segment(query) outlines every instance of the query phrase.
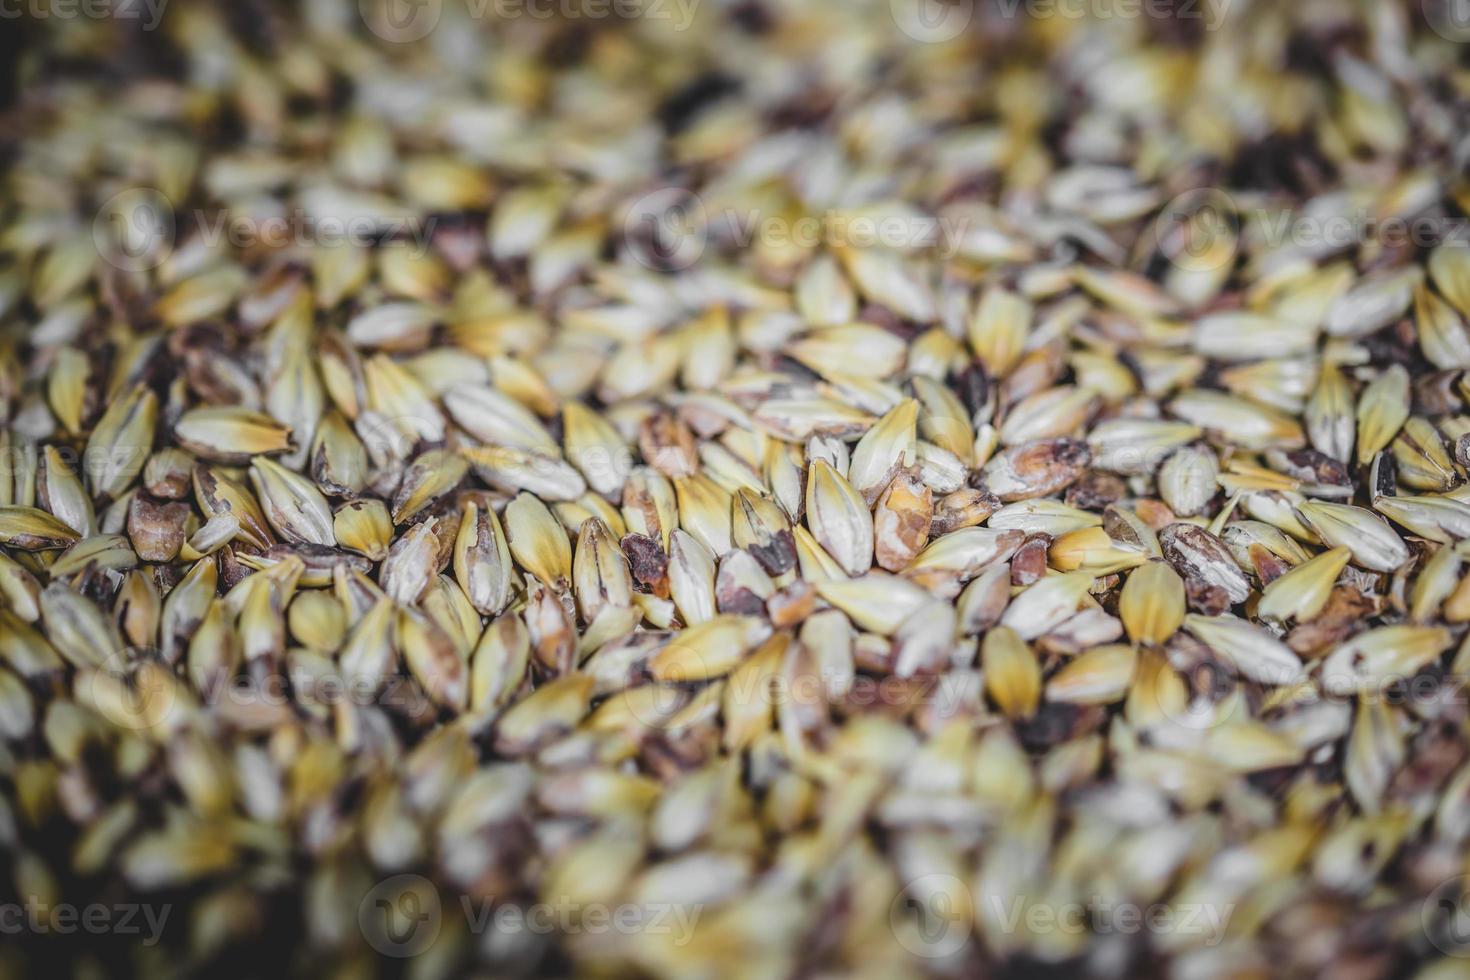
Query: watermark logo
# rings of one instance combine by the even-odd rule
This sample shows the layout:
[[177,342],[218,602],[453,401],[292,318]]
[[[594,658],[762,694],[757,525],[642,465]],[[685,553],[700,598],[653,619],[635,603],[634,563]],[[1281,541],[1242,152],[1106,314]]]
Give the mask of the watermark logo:
[[1323,207],[1300,210],[1264,205],[1245,207],[1220,188],[1199,188],[1177,195],[1156,215],[1150,230],[1154,246],[1174,267],[1194,273],[1223,269],[1234,262],[1244,241],[1254,249],[1273,251],[1287,249],[1317,258],[1334,255],[1371,243],[1385,249],[1429,249],[1445,243],[1470,241],[1470,221],[1462,217],[1420,210],[1386,215],[1366,207]]
[[1222,651],[1215,651],[1218,660],[1205,660],[1191,667],[1182,678],[1184,682],[1184,700],[1177,703],[1155,686],[1143,698],[1153,702],[1145,707],[1155,709],[1183,734],[1192,733],[1197,735],[1233,722],[1242,709],[1240,699],[1230,697],[1235,692],[1238,669],[1230,656]]
[[[248,671],[211,677],[198,689],[199,704],[212,707],[225,706],[249,709],[262,707],[287,708],[298,705],[332,708],[340,705],[371,706],[390,709],[407,716],[420,716],[431,709],[432,703],[421,687],[406,678],[394,677],[385,682],[377,678],[346,675],[336,670],[317,672],[294,666],[285,673],[267,672],[258,676]],[[192,706],[168,668],[154,651],[120,651],[107,657],[102,664],[78,675],[77,696],[119,728],[136,731],[166,728]]]
[[[792,673],[736,672],[726,678],[722,700],[727,710],[763,709],[775,712],[790,711],[802,715],[826,710],[828,705],[840,701],[846,710],[864,713],[873,711],[899,713],[927,709],[942,717],[979,707],[979,699],[962,674],[932,674],[903,678],[892,674],[872,675],[843,670],[819,669]],[[665,731],[675,724],[678,713],[689,701],[690,691],[673,676],[672,683],[639,685],[627,689],[618,696],[633,720],[643,728]],[[676,638],[660,651],[684,663],[690,677],[704,676],[704,655],[688,647],[681,649]]]
[[668,187],[644,195],[632,204],[623,222],[623,237],[631,256],[641,265],[657,271],[681,271],[693,265],[703,255],[707,242],[709,217],[702,200],[695,194],[683,188]]
[[687,30],[696,15],[700,0],[469,0],[469,8],[472,18],[483,18],[490,10],[497,19],[506,20],[523,17],[539,20],[559,19],[566,21],[582,20],[635,19],[672,22],[672,29],[677,32]]
[[358,918],[361,930],[369,945],[380,954],[396,958],[415,957],[427,950],[437,939],[442,926],[442,907],[437,889],[427,878],[416,874],[400,874],[380,882],[365,895],[359,907]]
[[143,31],[156,31],[162,20],[168,0],[0,0],[0,20],[27,17],[36,20],[112,20],[137,22]]
[[921,43],[944,43],[955,39],[967,30],[975,15],[974,0],[890,0],[890,9],[893,19],[899,30],[910,38]]
[[1188,272],[1215,271],[1234,262],[1238,251],[1241,222],[1239,212],[1233,199],[1223,191],[1211,187],[1186,192],[1174,198],[1159,213],[1152,226],[1154,241],[1159,252],[1174,266]]
[[144,903],[121,903],[115,904],[93,903],[82,905],[43,902],[36,896],[28,896],[24,902],[0,903],[0,936],[31,935],[72,935],[77,934],[135,936],[143,947],[152,947],[159,942],[172,909],[171,905],[152,905]]
[[253,215],[218,209],[176,210],[162,194],[154,189],[144,187],[127,189],[113,196],[98,209],[92,224],[93,242],[103,260],[126,273],[152,270],[167,260],[180,239],[196,240],[211,249],[227,246],[238,251],[350,246],[376,249],[409,248],[415,257],[422,257],[430,249],[438,220],[432,216],[316,213],[296,207],[277,214]]
[[[670,24],[674,32],[686,31],[694,21],[700,0],[467,0],[460,9],[470,22],[529,20],[544,21],[611,20],[643,20]],[[443,0],[359,0],[359,13],[370,32],[391,44],[406,44],[422,40],[439,26],[443,12]]]
[[983,920],[986,929],[1009,935],[1026,934],[1037,936],[1049,934],[1096,935],[1174,934],[1199,938],[1205,946],[1214,947],[1224,939],[1235,904],[1154,902],[1145,905],[1096,895],[1063,901],[1047,896],[984,893],[977,898],[963,881],[950,874],[930,873],[909,881],[890,905],[889,923],[896,939],[910,954],[927,959],[950,959],[968,944],[974,921]]
[[77,678],[79,698],[92,705],[116,727],[134,731],[148,730],[167,723],[177,706],[178,691],[170,681],[167,669],[142,669],[143,665],[152,661],[147,656],[122,650],[110,654],[102,664]]
[[1446,955],[1458,958],[1470,958],[1470,876],[1459,876],[1442,882],[1426,899],[1421,908],[1421,920],[1426,936],[1434,947]]
[[926,959],[946,959],[954,956],[968,943],[971,931],[970,909],[958,896],[968,895],[968,888],[954,876],[934,872],[912,880],[894,899],[889,909],[889,925],[896,939],[903,948],[913,955]]
[[977,225],[964,216],[923,214],[905,208],[837,209],[797,216],[754,209],[708,207],[698,195],[682,188],[670,187],[654,191],[633,202],[625,214],[622,233],[623,249],[637,263],[656,271],[680,271],[694,264],[710,246],[723,250],[746,251],[756,247],[809,251],[822,247],[830,249],[885,249],[899,254],[926,250],[948,260],[962,251]]
[[1201,22],[1207,31],[1217,30],[1227,18],[1232,0],[995,0],[1001,16],[1008,19],[1024,16],[1033,19],[1059,18],[1076,21],[1085,19],[1097,21],[1134,20]]
[[[704,908],[701,904],[671,903],[628,903],[617,905],[578,902],[566,897],[525,904],[463,894],[458,896],[458,912],[468,933],[477,936],[493,933],[506,935],[639,934],[671,936],[675,947],[689,943]],[[382,955],[403,959],[417,956],[431,949],[454,905],[444,903],[434,883],[420,874],[406,873],[391,877],[375,885],[363,898],[358,911],[359,927],[370,946]]]
[[1444,39],[1457,43],[1464,43],[1470,40],[1470,0],[1421,0],[1421,8],[1426,22],[1433,31]]
[[[984,17],[993,21],[1043,21],[1055,19],[1098,22],[1135,20],[1199,22],[1207,32],[1219,29],[1228,17],[1232,0],[989,0]],[[890,0],[890,10],[895,23],[903,34],[920,43],[942,43],[954,40],[967,30],[976,17],[976,0]]]
[[110,265],[127,272],[149,271],[164,262],[172,250],[176,239],[176,218],[172,204],[158,191],[151,188],[130,188],[110,197],[98,211],[93,221],[92,236],[99,253]]
[[1032,935],[1058,934],[1133,935],[1144,933],[1155,935],[1171,934],[1199,938],[1205,947],[1213,948],[1223,941],[1236,904],[1154,902],[1144,905],[1094,896],[1082,901],[1060,901],[1033,900],[1023,895],[1004,896],[993,894],[987,896],[985,905],[991,922],[1007,935],[1024,931]]
[[387,42],[397,44],[411,43],[427,37],[438,24],[442,13],[442,0],[359,0],[359,10],[365,24],[374,35]]

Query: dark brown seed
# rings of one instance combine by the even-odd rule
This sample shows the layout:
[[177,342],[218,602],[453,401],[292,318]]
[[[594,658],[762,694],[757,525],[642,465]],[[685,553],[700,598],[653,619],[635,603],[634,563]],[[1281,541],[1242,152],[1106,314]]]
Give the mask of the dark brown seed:
[[1159,541],[1165,558],[1184,579],[1187,586],[1194,582],[1196,589],[1209,585],[1217,586],[1225,591],[1231,604],[1244,602],[1251,592],[1250,585],[1222,541],[1207,530],[1196,525],[1180,522],[1165,527],[1159,534]]
[[192,457],[180,450],[169,450],[154,454],[144,468],[145,488],[153,496],[171,500],[182,500],[191,492]]
[[694,438],[688,427],[671,412],[658,411],[645,418],[640,428],[639,439],[640,450],[647,464],[671,479],[693,476],[700,469]]
[[664,598],[669,597],[668,568],[668,557],[653,538],[637,533],[628,533],[620,542],[622,550],[628,560],[634,581],[642,590]]
[[1107,717],[1106,710],[1098,706],[1089,706],[1055,702],[1044,702],[1034,716],[1016,724],[1016,733],[1024,747],[1033,752],[1041,752],[1095,731],[1101,726]]
[[1252,543],[1247,549],[1251,563],[1263,588],[1290,570],[1292,566],[1261,545]]
[[309,573],[314,573],[319,578],[329,578],[334,569],[340,566],[363,573],[371,572],[374,563],[364,556],[342,549],[310,544],[277,544],[266,550],[265,557],[280,560],[292,555],[301,560]]
[[1086,442],[1069,439],[1052,439],[1021,445],[1004,451],[987,464],[981,474],[981,487],[989,490],[1006,503],[1050,495],[1062,491],[1080,477],[1091,458],[1091,451]]
[[766,602],[766,612],[773,626],[778,629],[790,628],[805,620],[815,609],[817,594],[815,588],[806,581],[798,580],[774,593]]
[[933,514],[932,494],[929,488],[920,484],[913,473],[904,471],[897,474],[879,499],[874,514],[875,558],[878,566],[895,573],[906,567],[923,548],[929,539]]
[[1189,606],[1193,611],[1209,616],[1221,615],[1231,608],[1230,596],[1221,586],[1201,582],[1195,579],[1185,579],[1186,596]]
[[1369,619],[1379,611],[1381,601],[1365,595],[1351,586],[1340,585],[1334,589],[1321,613],[1310,622],[1298,625],[1287,634],[1285,641],[1293,651],[1307,658],[1318,657],[1363,629]]
[[788,530],[780,530],[771,536],[767,544],[751,543],[746,549],[769,575],[775,576],[785,573],[795,567],[797,557],[795,543],[792,532]]
[[1001,507],[1000,499],[985,489],[977,488],[963,488],[942,498],[935,503],[929,534],[931,538],[936,538],[965,527],[977,526],[985,521]]
[[1068,505],[1087,510],[1099,511],[1109,505],[1121,501],[1127,494],[1127,487],[1119,476],[1099,470],[1087,470],[1077,482],[1067,489],[1064,499]]
[[1313,449],[1304,448],[1293,450],[1281,450],[1270,453],[1268,457],[1274,467],[1285,474],[1303,482],[1347,489],[1351,488],[1351,477],[1346,464]]
[[766,602],[760,596],[746,588],[732,588],[716,594],[718,612],[738,615],[761,616],[766,612]]
[[1020,587],[1032,585],[1045,574],[1047,567],[1047,552],[1051,544],[1051,536],[1043,533],[1028,535],[1026,540],[1010,559],[1012,585]]
[[191,512],[190,506],[183,502],[161,503],[139,492],[132,498],[128,515],[128,535],[140,559],[150,562],[170,562],[177,556],[185,538],[185,523]]

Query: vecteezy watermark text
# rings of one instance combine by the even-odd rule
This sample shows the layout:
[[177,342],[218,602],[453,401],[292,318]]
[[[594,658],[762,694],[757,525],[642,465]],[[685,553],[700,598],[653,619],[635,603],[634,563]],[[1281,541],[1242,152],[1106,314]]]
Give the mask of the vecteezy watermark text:
[[317,214],[295,206],[276,214],[254,215],[224,210],[195,209],[178,213],[161,193],[148,188],[133,188],[113,196],[97,211],[92,228],[94,244],[105,260],[124,271],[144,271],[162,265],[179,241],[198,240],[211,249],[226,245],[239,250],[298,247],[379,246],[390,244],[412,249],[416,257],[426,254],[438,222],[433,216],[356,214],[343,215]]
[[923,43],[943,43],[959,37],[978,19],[1014,21],[1054,19],[1106,21],[1115,20],[1165,20],[1201,23],[1208,32],[1221,27],[1229,15],[1233,0],[890,0],[890,9],[894,22],[906,36]]
[[1098,896],[1062,901],[1023,894],[973,894],[968,885],[951,874],[931,873],[908,881],[890,904],[889,923],[899,943],[913,955],[928,959],[948,959],[963,950],[977,926],[1008,935],[1176,935],[1196,938],[1201,946],[1214,947],[1224,939],[1235,903],[1156,902],[1144,904]]
[[1470,958],[1470,876],[1457,876],[1440,883],[1425,899],[1421,908],[1421,923],[1431,944],[1442,953],[1458,959]]
[[[693,21],[701,0],[463,0],[460,6],[471,22],[530,20],[547,21],[553,19],[568,21],[642,20],[664,24],[676,32],[686,31]],[[444,0],[359,0],[359,9],[364,23],[373,34],[390,43],[409,43],[421,40],[434,31],[440,23],[444,12]]]
[[154,31],[160,24],[169,0],[0,0],[0,19],[12,20],[27,17],[38,20],[103,20],[136,21],[143,31]]
[[524,17],[540,20],[558,19],[567,20],[632,20],[669,21],[676,32],[687,29],[696,13],[700,0],[465,0],[473,17],[493,16],[502,19]]
[[1246,206],[1220,188],[1198,188],[1178,195],[1161,209],[1152,224],[1153,238],[1160,252],[1175,266],[1192,271],[1205,271],[1229,266],[1246,245],[1272,252],[1289,249],[1312,257],[1326,257],[1371,243],[1382,248],[1426,250],[1448,242],[1470,243],[1470,219],[1441,213],[1381,214],[1367,207],[1322,208],[1296,210],[1282,207]]
[[359,904],[358,923],[366,940],[379,954],[397,958],[411,958],[430,950],[441,931],[447,914],[462,915],[466,929],[475,936],[488,933],[550,935],[667,935],[676,947],[689,943],[703,910],[701,903],[649,902],[613,904],[577,901],[565,896],[532,903],[499,901],[491,897],[460,895],[456,904],[445,903],[433,882],[423,876],[413,873],[396,875],[376,884]]
[[155,905],[140,903],[91,903],[83,905],[43,902],[36,896],[29,896],[22,902],[0,903],[0,936],[35,935],[71,935],[76,934],[138,936],[143,946],[153,946],[159,941],[172,908],[169,904]]
[[649,193],[634,201],[623,218],[623,241],[632,259],[653,270],[677,271],[689,268],[711,247],[743,251],[754,246],[811,250],[820,246],[864,249],[877,246],[900,251],[931,250],[944,260],[956,256],[976,223],[961,217],[903,213],[862,213],[835,211],[793,217],[755,209],[708,207],[699,196],[683,188],[667,187]]
[[1203,937],[1203,945],[1216,946],[1223,938],[1235,904],[1187,903],[1175,904],[1160,902],[1145,905],[1093,896],[1085,901],[1055,903],[1032,901],[1021,895],[1007,899],[993,894],[986,899],[996,921],[1004,932],[1013,933],[1022,929],[1033,934],[1058,932],[1079,935],[1084,933],[1133,935],[1145,932],[1155,934],[1173,933]]
[[1021,17],[1040,19],[1055,17],[1071,20],[1093,19],[1100,20],[1162,20],[1199,21],[1210,31],[1218,29],[1229,14],[1232,0],[993,0],[994,8],[1004,17],[1010,19]]

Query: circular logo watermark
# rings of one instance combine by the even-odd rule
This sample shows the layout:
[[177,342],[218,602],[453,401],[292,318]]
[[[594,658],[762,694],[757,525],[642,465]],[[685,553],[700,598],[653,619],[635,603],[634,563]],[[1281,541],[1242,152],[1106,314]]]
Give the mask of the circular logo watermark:
[[972,927],[970,905],[958,897],[970,894],[962,881],[948,874],[932,873],[911,880],[890,905],[889,925],[898,943],[911,954],[926,959],[942,959],[954,956],[968,944]]
[[608,702],[615,705],[619,697],[630,718],[646,731],[666,731],[679,711],[689,703],[690,697],[685,689],[674,684],[652,683],[629,688]]
[[1184,700],[1177,703],[1167,696],[1159,696],[1158,687],[1153,687],[1153,693],[1141,695],[1153,701],[1147,707],[1156,707],[1160,713],[1185,732],[1201,733],[1224,725],[1234,719],[1240,708],[1240,701],[1232,696],[1237,687],[1234,668],[1228,656],[1221,651],[1215,652],[1225,663],[1208,660],[1197,663],[1179,675],[1184,685]]
[[134,272],[150,270],[164,262],[173,249],[176,233],[176,217],[172,206],[162,193],[152,188],[132,188],[116,194],[103,203],[94,218],[92,232],[94,243],[103,259],[120,270]]
[[628,251],[639,264],[656,271],[680,271],[692,265],[702,256],[707,243],[708,216],[702,200],[695,194],[683,188],[669,187],[646,194],[633,203],[624,219],[623,236]]
[[1214,651],[1215,660],[1203,660],[1188,667],[1166,666],[1164,670],[1174,671],[1183,686],[1182,698],[1175,699],[1176,692],[1155,685],[1146,693],[1138,693],[1145,702],[1140,706],[1157,712],[1172,724],[1174,732],[1160,732],[1160,736],[1182,738],[1190,744],[1208,732],[1236,721],[1244,706],[1239,689],[1239,672],[1229,655],[1222,651]]
[[360,413],[353,427],[374,465],[381,466],[412,459],[421,441],[436,442],[444,437],[445,425],[444,419],[427,413],[420,415],[404,414],[390,417],[368,410]]
[[1442,38],[1457,43],[1464,43],[1470,40],[1470,0],[1421,0],[1421,7],[1425,20],[1431,29]]
[[896,25],[903,34],[916,41],[923,43],[943,43],[955,39],[969,27],[975,15],[975,0],[890,0],[890,11]]
[[1442,882],[1425,900],[1421,908],[1421,920],[1426,936],[1434,947],[1446,955],[1459,958],[1470,958],[1470,876],[1459,876]]
[[167,668],[148,658],[131,655],[125,650],[112,653],[97,667],[78,677],[78,698],[92,705],[116,727],[136,731],[143,731],[164,725],[172,715],[177,703],[178,691]]
[[364,897],[359,907],[358,918],[360,928],[369,945],[380,954],[396,958],[410,958],[426,951],[437,940],[442,924],[442,910],[439,894],[433,883],[421,875],[408,873],[393,876],[374,886]]
[[1180,194],[1166,204],[1153,223],[1153,233],[1156,247],[1172,265],[1185,271],[1194,272],[1214,271],[1233,263],[1239,250],[1240,216],[1234,201],[1228,194],[1216,188],[1200,188]]
[[410,43],[423,39],[438,25],[442,11],[442,0],[359,0],[359,10],[365,24],[372,33],[383,40],[392,43]]

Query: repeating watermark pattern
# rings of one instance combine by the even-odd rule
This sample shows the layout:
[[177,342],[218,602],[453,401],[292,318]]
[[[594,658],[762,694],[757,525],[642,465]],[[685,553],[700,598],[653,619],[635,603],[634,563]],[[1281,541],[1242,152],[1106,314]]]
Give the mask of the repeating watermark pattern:
[[[909,676],[822,668],[793,674],[738,672],[727,677],[721,698],[726,705],[772,709],[838,706],[845,712],[905,714],[925,709],[943,717],[980,709],[984,695],[974,673],[963,671]],[[338,671],[288,664],[279,672],[242,672],[216,677],[197,690],[197,704],[210,707],[375,706],[414,718],[437,710],[433,701],[412,679],[396,675],[385,678],[348,676]],[[179,689],[165,681],[162,673],[139,670],[142,663],[161,660],[154,650],[126,650],[116,652],[78,678],[80,694],[117,726],[130,729],[165,727],[196,700],[179,701]],[[1291,699],[1276,706],[1283,715],[1327,704],[1349,709],[1360,703],[1412,709],[1470,705],[1470,677],[1427,670],[1415,674],[1381,679],[1375,689],[1363,689],[1350,677],[1325,677],[1296,689]],[[1192,696],[1178,703],[1165,698],[1151,705],[1182,734],[1200,734],[1248,717],[1242,700],[1231,698],[1242,674],[1225,653],[1216,650],[1217,659],[1200,662],[1185,676]],[[629,689],[628,710],[639,723],[652,730],[664,730],[686,704],[689,691],[676,682]]]
[[959,37],[977,20],[1002,21],[1062,19],[1072,21],[1129,21],[1144,20],[1198,22],[1207,31],[1219,30],[1228,19],[1234,0],[890,0],[890,9],[894,22],[906,36],[923,43],[944,43]]
[[1371,243],[1390,249],[1429,249],[1447,242],[1470,242],[1470,219],[1444,214],[1382,215],[1364,207],[1326,213],[1266,206],[1244,207],[1226,191],[1216,188],[1201,188],[1184,192],[1164,206],[1154,220],[1151,232],[1156,249],[1173,265],[1190,272],[1216,271],[1233,263],[1245,241],[1265,250],[1292,248],[1311,256],[1323,257]]
[[795,218],[758,209],[710,208],[699,195],[679,187],[664,187],[642,196],[630,204],[623,221],[622,238],[625,251],[637,263],[654,270],[673,272],[691,268],[710,247],[742,251],[757,247],[814,249],[818,247],[863,249],[881,247],[897,251],[929,250],[944,260],[956,256],[978,224],[963,216],[935,216],[901,213],[865,213],[834,210]]
[[943,43],[954,40],[966,31],[976,16],[975,0],[890,0],[890,9],[894,22],[903,33],[914,40],[923,43]]
[[27,17],[38,21],[103,20],[112,20],[135,23],[143,31],[154,31],[160,26],[169,0],[0,0],[0,20],[13,20]]
[[1420,0],[1420,6],[1426,22],[1433,31],[1444,39],[1457,43],[1470,42],[1470,0]]
[[359,926],[366,941],[380,954],[397,958],[409,958],[427,951],[437,939],[442,927],[443,910],[437,889],[428,879],[416,874],[401,874],[380,882],[367,893],[360,904],[358,915]]
[[634,20],[667,21],[675,31],[687,30],[697,13],[700,0],[466,0],[472,18],[492,17],[503,20],[526,18],[537,20]]
[[[345,706],[386,708],[411,718],[435,711],[434,703],[421,686],[404,677],[366,678],[287,665],[282,673],[241,673],[213,678],[198,690],[198,704],[215,708],[288,708],[299,705],[326,708]],[[116,727],[134,730],[165,728],[196,703],[193,697],[181,701],[178,687],[165,680],[166,672],[139,670],[141,664],[160,660],[154,651],[122,651],[107,657],[103,664],[82,674],[78,679],[79,697],[96,707]]]
[[1191,21],[1200,22],[1208,32],[1218,30],[1229,16],[1234,0],[992,0],[994,9],[1001,17],[1012,20],[1022,18],[1033,20],[1055,18],[1070,20],[1128,20]]
[[141,945],[151,947],[159,942],[172,909],[168,904],[156,905],[144,903],[90,903],[82,905],[44,902],[38,896],[29,896],[22,902],[0,903],[0,936],[64,936],[80,934],[136,937]]
[[1053,903],[1029,900],[1023,896],[1004,897],[993,895],[986,898],[987,904],[1005,933],[1014,933],[1022,929],[1034,935],[1057,932],[1077,935],[1090,933],[1100,935],[1174,934],[1201,937],[1203,946],[1212,947],[1222,942],[1235,904],[1157,902],[1146,904],[1110,900],[1095,895],[1083,902]]
[[[44,447],[53,451],[55,458],[72,472],[93,482],[106,474],[130,467],[139,466],[152,454],[151,444],[118,442],[107,446],[75,446],[51,444]],[[0,480],[22,478],[35,470],[37,448],[32,444],[14,443],[0,449]]]
[[1470,958],[1470,876],[1459,876],[1445,881],[1432,891],[1421,906],[1421,920],[1426,935],[1432,945],[1442,953],[1455,958]]
[[359,10],[363,20],[370,31],[381,39],[393,43],[410,43],[421,40],[429,35],[438,24],[442,14],[442,0],[359,0]]
[[[894,674],[868,673],[823,668],[794,674],[734,673],[725,678],[722,697],[726,706],[777,708],[837,705],[855,713],[882,712],[900,715],[923,709],[944,717],[979,708],[983,694],[973,675],[962,671],[901,677]],[[1413,709],[1470,705],[1470,677],[1427,670],[1418,673],[1380,679],[1376,688],[1366,689],[1349,677],[1327,677],[1293,690],[1292,698],[1276,706],[1282,715],[1324,704],[1350,709],[1361,703]],[[1225,652],[1216,650],[1213,658],[1194,665],[1185,676],[1191,695],[1179,703],[1163,697],[1148,705],[1175,726],[1180,735],[1197,734],[1250,718],[1247,704],[1231,696],[1246,676]],[[685,703],[688,692],[677,684],[652,686],[627,702],[630,712],[644,726],[657,730],[666,727]]]
[[227,245],[237,250],[282,249],[292,247],[393,246],[409,248],[417,258],[428,252],[437,224],[436,217],[314,214],[296,206],[277,214],[255,216],[224,210],[193,209],[180,214],[159,191],[149,188],[131,188],[114,195],[99,208],[92,225],[93,241],[104,260],[120,270],[134,272],[151,270],[165,262],[180,240],[198,240],[211,249]]
[[940,873],[932,873],[912,880],[894,899],[889,908],[889,925],[897,941],[909,953],[925,959],[947,959],[956,955],[969,943],[973,925],[971,907],[959,897],[968,895],[968,888],[955,877]]
[[1152,226],[1152,239],[1158,251],[1175,266],[1189,272],[1212,271],[1233,263],[1239,250],[1240,216],[1234,200],[1227,194],[1212,187],[1188,191],[1171,200],[1158,215]]
[[431,949],[444,927],[447,915],[459,915],[470,934],[601,935],[667,935],[675,947],[689,943],[704,908],[700,903],[632,903],[612,904],[575,901],[566,897],[534,903],[502,902],[490,897],[459,895],[456,902],[446,903],[434,883],[424,876],[409,873],[393,876],[373,886],[359,905],[358,924],[369,945],[382,955],[394,958],[413,958]]
[[130,188],[115,195],[104,202],[94,218],[92,227],[93,241],[102,257],[116,268],[130,272],[146,271],[163,263],[171,252],[177,240],[177,224],[173,207],[160,191],[150,188]]
[[[1277,704],[1275,710],[1284,715],[1326,705],[1350,710],[1357,705],[1384,705],[1391,708],[1426,709],[1439,706],[1470,705],[1470,677],[1425,671],[1416,674],[1384,677],[1372,689],[1365,688],[1349,677],[1318,676],[1315,683],[1294,687],[1290,699]],[[1186,674],[1193,694],[1183,705],[1162,698],[1148,706],[1156,709],[1182,732],[1198,733],[1251,719],[1249,708],[1242,699],[1229,697],[1237,688],[1243,674],[1225,653],[1215,650],[1216,659],[1197,664]]]
[[107,720],[118,728],[140,731],[166,725],[173,717],[178,706],[177,689],[166,681],[161,673],[138,671],[139,665],[153,658],[151,651],[130,652],[125,650],[112,653],[99,666],[79,675],[77,682],[77,695],[85,702],[94,705]]
[[[761,210],[712,206],[694,192],[681,187],[663,187],[633,200],[622,219],[622,250],[641,266],[658,271],[679,272],[694,266],[710,249],[740,251],[753,248],[854,249],[884,248],[900,252],[923,252],[943,260],[953,259],[984,227],[964,214],[931,215],[901,211],[833,210],[795,217]],[[1470,242],[1470,219],[1443,214],[1381,215],[1366,206],[1325,213],[1266,206],[1243,206],[1225,190],[1204,187],[1181,193],[1160,209],[1145,232],[1155,249],[1176,267],[1197,273],[1231,266],[1245,245],[1272,250],[1291,248],[1319,258],[1371,243],[1387,248],[1427,249],[1448,241]]]
[[671,187],[660,189],[639,198],[628,211],[623,224],[624,243],[634,260],[648,268],[665,271],[679,271],[689,268],[702,257],[708,242],[709,215],[700,197],[686,189]]
[[[794,675],[781,674],[757,676],[742,671],[726,676],[722,690],[722,703],[727,707],[780,709],[785,707],[810,708],[839,704],[843,710],[859,714],[871,712],[905,714],[925,708],[942,717],[980,708],[981,689],[974,674],[959,673],[931,674],[905,678],[890,674],[873,674],[821,669]],[[676,684],[652,685],[628,698],[627,709],[642,726],[655,731],[668,728],[687,701],[689,691]]]
[[[461,4],[470,21],[579,21],[640,20],[660,23],[677,32],[686,31],[694,21],[701,0],[450,0]],[[423,40],[438,27],[444,15],[443,0],[359,0],[359,10],[368,29],[382,40],[398,45]]]
[[949,959],[968,945],[977,918],[984,917],[988,928],[1009,935],[1021,934],[1116,935],[1177,935],[1196,938],[1201,946],[1214,947],[1224,940],[1236,904],[1155,902],[1143,904],[1095,895],[1078,900],[1062,901],[1022,894],[988,894],[977,897],[963,881],[949,874],[933,873],[910,880],[890,905],[889,922],[897,941],[911,954],[926,959]]

